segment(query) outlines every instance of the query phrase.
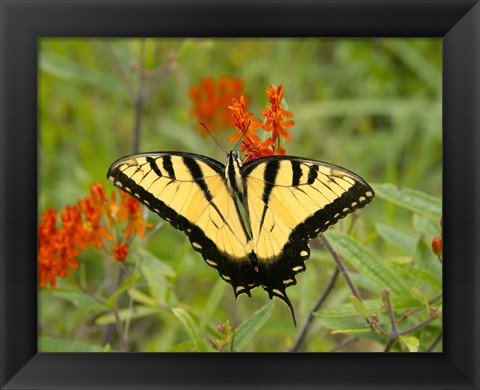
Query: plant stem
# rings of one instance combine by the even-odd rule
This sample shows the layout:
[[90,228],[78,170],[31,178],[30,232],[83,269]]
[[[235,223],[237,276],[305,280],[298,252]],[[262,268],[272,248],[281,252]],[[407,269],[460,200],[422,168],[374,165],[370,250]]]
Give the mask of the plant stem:
[[383,292],[383,296],[386,308],[389,315],[390,320],[391,324],[391,335],[393,338],[397,338],[399,333],[398,334],[398,330],[394,313],[390,298],[390,294],[388,290],[384,290]]
[[351,279],[346,268],[344,263],[342,259],[336,252],[324,235],[320,234],[320,238],[332,255],[337,264],[337,265],[348,284],[354,296],[360,301],[362,301],[361,296],[357,288]]
[[357,338],[353,336],[350,336],[339,343],[329,350],[328,352],[334,352],[351,344],[356,341],[357,341]]
[[438,318],[435,316],[430,316],[429,318],[425,320],[410,328],[398,332],[398,336],[402,336],[416,331],[424,327],[430,323],[435,319]]
[[110,56],[112,58],[115,69],[119,75],[121,79],[125,85],[127,87],[128,91],[133,98],[134,94],[134,90],[127,73],[122,65],[122,63],[113,49],[111,44],[109,41],[105,41],[107,42],[104,42],[104,46],[107,52]]
[[443,335],[442,331],[433,342],[427,349],[426,352],[432,352],[434,349],[442,339]]
[[332,291],[339,274],[339,269],[335,267],[335,270],[326,288],[323,293],[315,304],[310,311],[307,319],[297,335],[296,339],[293,344],[289,351],[290,352],[297,352],[300,348],[304,342],[307,333],[312,323],[314,318],[313,313],[317,311],[323,304],[330,293]]
[[399,332],[397,326],[396,321],[391,302],[390,298],[390,294],[388,290],[384,290],[383,293],[383,297],[386,309],[388,313],[390,319],[391,325],[391,331],[389,334],[389,339],[384,351],[385,352],[389,352],[398,338],[399,336]]
[[397,340],[396,338],[390,338],[388,341],[386,346],[384,350],[385,354],[387,352],[390,352],[391,349]]
[[138,68],[139,78],[137,88],[134,95],[134,109],[135,107],[134,116],[134,125],[132,133],[132,149],[133,153],[138,153],[139,149],[141,126],[141,122],[143,114],[144,100],[144,83],[145,79],[144,66],[145,42],[143,38],[140,42],[139,69]]

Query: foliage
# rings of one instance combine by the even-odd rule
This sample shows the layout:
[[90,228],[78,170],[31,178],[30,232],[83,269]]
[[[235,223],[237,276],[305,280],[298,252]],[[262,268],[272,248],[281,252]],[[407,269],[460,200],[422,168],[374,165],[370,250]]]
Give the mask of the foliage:
[[[39,71],[39,224],[45,210],[61,210],[85,197],[93,183],[102,183],[108,194],[113,188],[105,177],[109,165],[119,157],[138,151],[178,150],[203,154],[224,162],[225,156],[199,124],[198,113],[218,112],[218,107],[237,95],[237,106],[230,102],[233,111],[242,109],[239,92],[245,96],[245,107],[259,119],[271,97],[264,95],[270,84],[283,87],[282,119],[292,140],[268,141],[275,125],[264,121],[251,142],[280,154],[283,147],[287,154],[320,159],[349,168],[367,180],[377,193],[373,203],[329,229],[324,236],[336,254],[326,250],[320,238],[311,242],[312,254],[305,273],[297,275],[298,285],[289,288],[289,296],[296,310],[298,327],[294,327],[287,307],[279,300],[270,301],[260,289],[254,290],[251,299],[243,295],[236,303],[232,289],[191,248],[187,238],[152,213],[142,212],[152,225],[143,236],[133,234],[128,243],[128,255],[120,247],[116,253],[124,261],[114,261],[113,243],[100,250],[95,244],[74,253],[76,266],[56,280],[56,288],[46,286],[39,290],[39,351],[441,351],[442,324],[441,209],[441,40],[432,39],[41,39]],[[204,123],[225,150],[234,147],[228,140],[238,131],[224,118]],[[218,90],[226,76],[239,80],[230,91],[205,98],[194,91],[208,76],[210,88]],[[339,258],[345,264],[351,283],[336,269]],[[197,96],[197,102],[210,103],[200,112],[193,97]],[[358,288],[358,296],[352,292],[351,284]]]

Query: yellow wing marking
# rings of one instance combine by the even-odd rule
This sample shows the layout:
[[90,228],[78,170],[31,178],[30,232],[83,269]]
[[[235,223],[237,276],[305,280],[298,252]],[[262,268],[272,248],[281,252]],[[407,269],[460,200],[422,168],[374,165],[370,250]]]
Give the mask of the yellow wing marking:
[[[206,164],[200,161],[196,161],[202,172],[202,178],[213,197],[210,203],[206,198],[205,194],[197,184],[195,179],[186,165],[181,156],[170,156],[175,178],[172,178],[168,171],[163,167],[162,156],[154,158],[156,168],[163,175],[159,175],[152,168],[148,159],[144,156],[124,161],[119,167],[120,171],[176,212],[201,229],[207,237],[216,243],[218,249],[232,256],[241,258],[247,254],[248,238],[245,234],[243,226],[236,209],[233,199],[220,175]],[[198,243],[196,249],[202,249]],[[216,204],[216,208],[211,205]]]
[[262,214],[265,205],[263,199],[265,186],[264,175],[267,164],[260,164],[252,170],[247,179],[248,196],[247,200],[255,250],[259,258],[268,260],[277,256],[282,252],[284,246],[288,241],[290,234],[295,227],[317,212],[333,202],[355,184],[355,180],[342,171],[336,171],[329,166],[318,165],[317,175],[312,184],[308,183],[310,164],[300,163],[302,173],[300,183],[296,186],[292,186],[292,169],[290,160],[284,160],[279,163],[279,168],[274,185],[269,195],[267,209],[262,223]]

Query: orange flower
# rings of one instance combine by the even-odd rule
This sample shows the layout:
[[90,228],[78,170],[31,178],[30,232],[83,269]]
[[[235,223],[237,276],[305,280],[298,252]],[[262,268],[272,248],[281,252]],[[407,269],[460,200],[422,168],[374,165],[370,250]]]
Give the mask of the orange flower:
[[212,77],[206,77],[200,80],[199,84],[190,88],[189,95],[193,105],[190,113],[197,118],[197,129],[205,136],[208,134],[204,127],[198,124],[203,123],[211,131],[215,131],[222,126],[229,126],[233,123],[227,106],[231,103],[232,98],[237,98],[242,94],[243,86],[243,81],[239,79],[229,76],[220,76],[216,83]]
[[65,232],[69,238],[69,243],[72,248],[77,246],[81,249],[85,248],[89,243],[88,236],[88,232],[85,230],[80,212],[76,205],[72,206],[68,205],[61,211],[61,219]]
[[85,216],[87,220],[84,224],[85,232],[88,238],[89,244],[95,245],[99,248],[102,248],[104,244],[103,241],[103,237],[109,240],[113,240],[113,236],[107,231],[107,227],[100,224],[100,221],[102,209],[102,205],[95,205],[91,198],[87,197],[87,198],[78,200],[78,203]]
[[57,247],[58,261],[58,275],[64,277],[67,275],[67,266],[74,269],[78,268],[78,263],[76,262],[74,257],[80,253],[71,243],[71,239],[68,235],[65,229],[59,229],[57,234],[55,243]]
[[[104,239],[113,240],[114,225],[128,218],[128,223],[125,229],[125,240],[135,232],[144,237],[145,229],[154,225],[143,220],[142,210],[138,201],[122,191],[119,205],[114,191],[109,202],[106,196],[104,187],[102,183],[96,183],[91,186],[90,197],[78,200],[78,205],[67,205],[60,213],[62,226],[57,228],[57,211],[49,209],[43,213],[38,229],[38,273],[39,287],[43,288],[49,283],[52,288],[56,288],[56,278],[68,276],[68,270],[79,268],[76,258],[87,246],[91,245],[104,249]],[[120,243],[114,246],[114,255],[117,260],[123,261],[128,253],[128,245]]]
[[[276,155],[285,155],[285,149],[281,142],[281,138],[286,140],[290,140],[290,135],[286,129],[293,126],[294,120],[285,121],[284,117],[288,118],[293,116],[293,114],[281,108],[281,101],[283,97],[283,88],[281,84],[277,89],[271,84],[266,92],[271,105],[262,110],[262,114],[266,117],[266,123],[262,126],[262,120],[254,120],[253,113],[248,112],[242,95],[239,100],[233,99],[233,105],[228,107],[231,111],[234,126],[238,129],[236,134],[228,138],[229,141],[235,141],[242,137],[242,143],[241,147],[242,151],[246,157],[246,161],[255,159],[260,157]],[[272,135],[263,142],[256,133],[253,133],[261,127],[268,132],[272,131]]]
[[56,287],[56,278],[58,274],[58,265],[59,261],[56,255],[55,237],[57,230],[56,224],[57,222],[57,210],[49,209],[42,214],[42,218],[39,224],[38,233],[38,269],[39,287],[42,288],[48,283],[54,288]]
[[246,161],[252,160],[256,158],[275,155],[274,154],[273,150],[269,148],[272,146],[272,139],[270,138],[263,142],[260,139],[256,134],[248,134],[243,138],[241,147],[242,151],[246,157]]
[[285,140],[289,141],[291,137],[287,130],[294,125],[294,121],[292,120],[285,121],[283,117],[290,118],[294,115],[290,112],[281,108],[281,103],[284,94],[282,85],[279,85],[277,90],[271,83],[269,86],[269,90],[266,91],[271,107],[266,106],[262,113],[267,120],[263,128],[266,132],[272,131],[272,141],[278,145],[277,141],[280,134]]
[[254,131],[258,130],[262,124],[262,120],[254,120],[254,114],[247,111],[245,98],[242,94],[239,99],[232,99],[232,105],[227,107],[231,112],[233,124],[238,130],[237,134],[228,138],[229,141],[235,141],[241,137],[246,137],[249,135],[254,135]]
[[120,243],[116,245],[114,249],[114,256],[116,260],[123,262],[125,259],[128,254],[128,245],[125,243]]

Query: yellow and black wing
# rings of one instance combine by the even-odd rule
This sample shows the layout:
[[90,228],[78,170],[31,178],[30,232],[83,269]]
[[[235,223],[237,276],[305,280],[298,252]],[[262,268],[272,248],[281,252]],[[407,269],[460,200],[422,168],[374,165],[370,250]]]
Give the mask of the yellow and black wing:
[[252,253],[250,239],[233,196],[227,187],[224,178],[225,166],[219,162],[204,156],[189,153],[173,152],[136,154],[119,159],[110,166],[107,176],[118,187],[132,195],[171,224],[175,228],[185,232],[195,250],[201,253],[207,264],[217,269],[221,277],[232,285],[236,296],[242,293],[250,295],[250,290],[258,285],[258,279],[251,260]]
[[242,173],[246,186],[245,202],[248,213],[253,245],[258,265],[258,281],[271,297],[276,296],[284,300],[293,311],[285,291],[287,287],[296,283],[295,274],[305,270],[304,262],[310,255],[309,240],[317,236],[339,220],[355,210],[368,204],[374,196],[374,191],[363,179],[347,169],[323,162],[288,156],[272,156],[253,160],[243,166]]

